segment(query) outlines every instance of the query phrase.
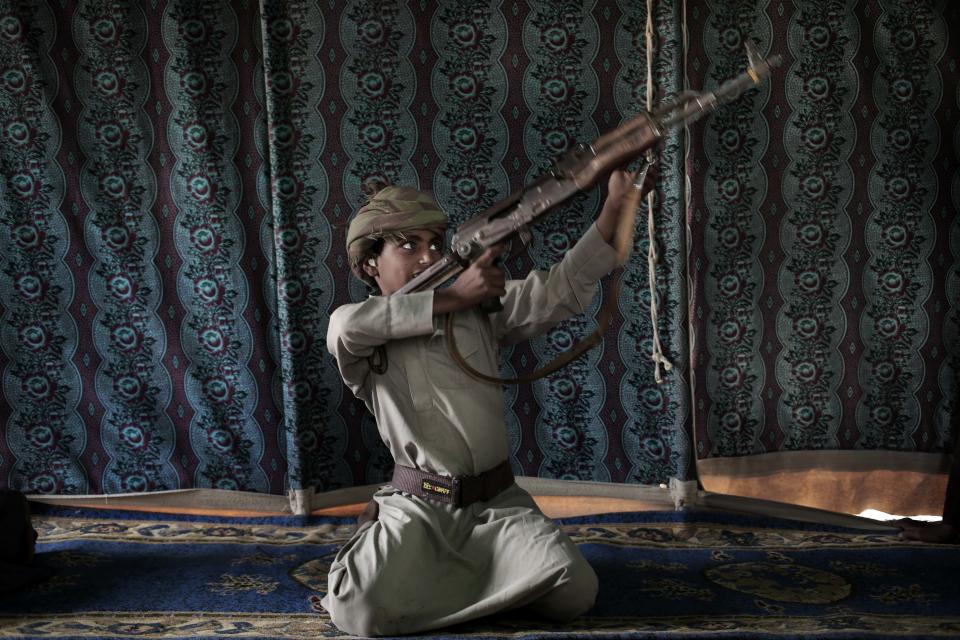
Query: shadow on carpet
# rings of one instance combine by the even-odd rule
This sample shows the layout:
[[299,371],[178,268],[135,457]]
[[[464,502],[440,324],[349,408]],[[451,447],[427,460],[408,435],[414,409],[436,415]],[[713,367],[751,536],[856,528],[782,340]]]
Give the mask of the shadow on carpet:
[[[927,638],[960,636],[960,548],[919,544],[887,534],[706,511],[625,513],[563,520],[564,526],[599,575],[601,586],[595,609],[572,624],[555,626],[515,613],[435,632],[434,638],[562,638],[585,637],[663,638]],[[57,569],[53,578],[0,600],[0,637],[13,638],[299,638],[342,637],[320,605],[330,560],[352,531],[354,521],[334,518],[222,518],[39,507],[33,523],[40,533],[37,563]]]

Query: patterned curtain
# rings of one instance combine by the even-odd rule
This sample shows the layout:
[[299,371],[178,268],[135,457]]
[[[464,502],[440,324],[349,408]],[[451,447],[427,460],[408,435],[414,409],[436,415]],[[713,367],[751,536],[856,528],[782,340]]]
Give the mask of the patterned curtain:
[[[349,275],[343,248],[345,228],[371,179],[431,189],[456,223],[506,197],[547,170],[552,160],[578,142],[588,142],[646,106],[649,62],[656,102],[685,88],[712,88],[744,69],[743,41],[785,58],[773,80],[688,129],[669,132],[660,153],[654,239],[660,257],[651,298],[645,254],[650,241],[641,223],[616,317],[599,349],[544,381],[506,389],[513,467],[527,476],[653,484],[694,475],[693,464],[765,453],[839,451],[942,452],[951,448],[950,422],[956,416],[960,285],[960,90],[958,86],[958,7],[944,0],[597,2],[454,0],[441,3],[360,0],[244,1],[0,0],[0,371],[0,484],[34,493],[88,494],[208,487],[272,493],[324,491],[385,480],[392,464],[369,415],[342,385],[324,344],[330,310],[367,294]],[[579,195],[537,227],[532,251],[504,266],[514,277],[555,262],[594,218],[603,197],[601,188]],[[597,304],[588,313],[502,355],[503,375],[532,370],[592,331]],[[651,361],[651,301],[672,371],[657,385]],[[652,6],[653,48],[646,45],[647,7]]]
[[[209,487],[273,493],[324,490],[382,481],[392,465],[369,414],[344,388],[324,345],[330,309],[367,294],[346,268],[344,229],[371,178],[432,190],[456,223],[504,198],[548,169],[552,160],[577,142],[588,142],[644,107],[647,96],[646,3],[458,0],[442,3],[354,0],[233,2],[206,0],[0,0],[0,281],[2,314],[0,484],[34,493],[89,494]],[[684,137],[675,130],[662,147],[656,224],[658,328],[674,368],[662,386],[653,381],[645,233],[639,234],[616,319],[600,349],[544,381],[507,389],[506,419],[513,437],[512,464],[523,475],[650,484],[690,474],[690,392],[688,384]],[[576,240],[601,207],[600,189],[575,198],[536,229],[534,249],[505,266],[513,276],[555,262]],[[653,82],[658,100],[683,88],[682,11],[672,1],[657,1],[654,6]],[[597,308],[502,356],[503,374],[531,370],[594,329]]]
[[785,56],[778,80],[712,117],[692,134],[688,169],[691,179],[691,289],[696,455],[702,459],[802,451],[857,450],[942,453],[952,451],[951,421],[957,414],[960,312],[960,163],[960,14],[956,3],[925,1],[836,1],[820,2],[695,2],[689,6],[689,76],[692,86],[715,83],[738,68],[744,38]]

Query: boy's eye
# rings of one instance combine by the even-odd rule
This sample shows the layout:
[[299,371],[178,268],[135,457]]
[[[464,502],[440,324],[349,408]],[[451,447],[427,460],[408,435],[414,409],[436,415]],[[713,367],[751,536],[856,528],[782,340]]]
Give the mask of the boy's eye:
[[414,247],[414,243],[411,241],[406,241],[401,244],[400,243],[400,247],[406,250],[412,250]]
[[436,241],[432,241],[430,244],[430,249],[433,251],[437,252],[441,252],[442,251],[442,247],[440,243]]

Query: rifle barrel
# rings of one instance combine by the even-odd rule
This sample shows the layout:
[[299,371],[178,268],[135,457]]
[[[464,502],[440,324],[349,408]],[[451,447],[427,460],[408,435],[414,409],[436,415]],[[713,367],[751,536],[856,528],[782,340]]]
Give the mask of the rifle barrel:
[[751,65],[744,72],[722,84],[713,92],[694,92],[684,97],[668,103],[667,115],[660,120],[662,127],[668,129],[679,123],[688,124],[694,122],[704,115],[713,111],[717,106],[733,101],[749,89],[759,85],[761,81],[769,77],[771,70],[782,64],[782,57],[778,54],[764,60],[758,61],[751,61]]

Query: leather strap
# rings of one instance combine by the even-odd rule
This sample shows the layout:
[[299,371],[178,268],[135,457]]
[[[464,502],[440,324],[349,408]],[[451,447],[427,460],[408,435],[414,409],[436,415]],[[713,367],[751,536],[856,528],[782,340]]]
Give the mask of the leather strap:
[[582,355],[602,340],[613,312],[618,304],[621,280],[619,275],[612,290],[607,290],[596,330],[589,336],[567,351],[558,356],[546,365],[530,373],[523,374],[513,378],[502,378],[485,374],[472,367],[461,354],[456,344],[453,332],[453,314],[447,314],[445,321],[445,331],[448,350],[451,356],[461,368],[465,372],[473,378],[483,382],[494,384],[523,384],[542,378],[565,366]]
[[515,480],[509,461],[505,461],[495,467],[477,476],[449,476],[429,473],[418,469],[396,464],[390,485],[401,491],[423,498],[453,505],[457,507],[465,507],[477,502],[484,502],[490,500],[514,484]]

